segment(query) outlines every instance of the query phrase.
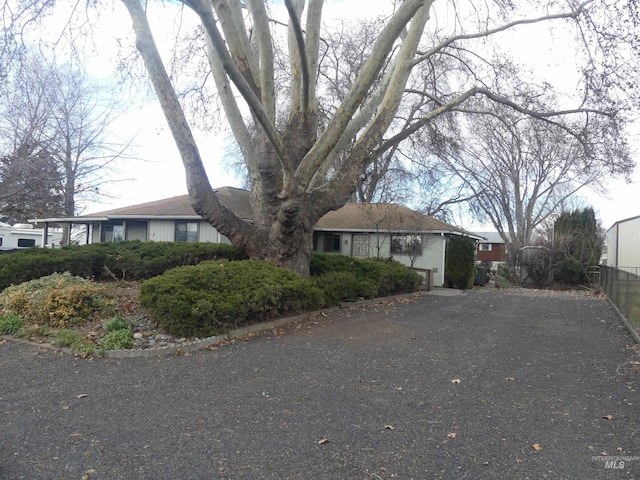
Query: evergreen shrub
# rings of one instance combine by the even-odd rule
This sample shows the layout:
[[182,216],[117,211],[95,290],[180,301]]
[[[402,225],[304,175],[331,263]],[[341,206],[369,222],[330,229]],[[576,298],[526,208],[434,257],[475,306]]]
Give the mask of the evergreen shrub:
[[342,255],[313,252],[310,265],[311,276],[322,289],[329,300],[349,300],[357,297],[371,298],[406,293],[417,291],[423,280],[421,276],[410,268],[392,260],[366,259],[358,259]]
[[64,327],[83,322],[96,316],[110,313],[111,301],[103,295],[102,288],[94,283],[67,273],[62,274],[56,273],[51,275],[10,287],[0,293],[0,314],[14,314],[28,322],[38,325],[47,325],[53,327]]
[[239,260],[247,257],[231,245],[206,243],[125,241],[127,242],[98,243],[87,245],[71,245],[56,249],[31,248],[0,256],[0,291],[11,285],[15,285],[55,273],[69,272],[73,275],[96,280],[112,277],[124,280],[143,280],[159,275],[169,269],[180,266],[197,264],[201,261],[219,259]]
[[445,280],[450,287],[457,288],[462,290],[470,288],[473,288],[475,268],[475,258],[476,248],[475,241],[468,237],[460,236],[453,236],[447,241],[445,260]]
[[321,308],[325,305],[325,298],[321,290],[310,281],[266,262],[251,260],[233,262],[223,260],[202,262],[195,266],[178,267],[142,283],[139,300],[150,316],[163,330],[174,335],[187,337],[196,336],[210,336],[224,333],[231,329],[250,324]]
[[553,277],[554,281],[561,284],[574,286],[582,284],[588,284],[589,281],[585,267],[577,260],[571,257],[566,257],[554,268]]

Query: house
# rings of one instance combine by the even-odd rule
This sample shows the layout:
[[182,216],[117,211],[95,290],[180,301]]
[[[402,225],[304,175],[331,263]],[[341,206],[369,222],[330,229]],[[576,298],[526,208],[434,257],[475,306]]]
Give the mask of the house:
[[[392,258],[419,271],[430,270],[433,274],[433,286],[444,286],[444,264],[446,241],[452,235],[465,235],[480,240],[479,236],[402,206],[393,204],[348,204],[338,210],[330,212],[321,218],[314,229],[314,248],[319,251],[342,254],[362,258]],[[109,242],[127,240],[154,241],[174,241],[230,243],[228,239],[207,222],[197,215],[191,206],[188,194],[166,199],[115,209],[78,217],[38,219],[32,221],[47,226],[51,223],[66,223],[86,226],[86,243]],[[219,201],[242,219],[251,222],[253,218],[248,191],[231,187],[222,187],[215,191]]]
[[12,226],[4,222],[0,222],[0,252],[7,252],[32,247],[42,247],[59,245],[63,235],[60,232],[40,229],[34,229],[33,224],[16,224]]
[[477,249],[477,260],[483,262],[492,262],[502,263],[507,261],[507,255],[506,244],[498,232],[479,232],[476,234],[484,238],[479,241]]
[[468,236],[476,240],[482,238],[475,234],[397,204],[364,204],[350,203],[335,211],[329,212],[319,220],[314,229],[314,250],[330,253],[339,253],[359,258],[390,258],[420,271],[432,271],[434,286],[444,286],[445,253],[447,240],[452,235]]
[[607,230],[607,252],[606,265],[636,273],[640,272],[640,216],[636,216],[628,219],[620,220]]

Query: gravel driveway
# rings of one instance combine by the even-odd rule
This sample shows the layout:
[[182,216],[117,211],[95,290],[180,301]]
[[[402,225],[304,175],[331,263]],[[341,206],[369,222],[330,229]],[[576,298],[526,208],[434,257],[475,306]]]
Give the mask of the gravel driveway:
[[371,306],[346,309],[182,357],[82,360],[7,341],[0,344],[0,478],[4,480],[195,479],[640,479],[640,358],[629,334],[607,303],[600,298],[518,290],[477,290],[455,296],[429,295]]

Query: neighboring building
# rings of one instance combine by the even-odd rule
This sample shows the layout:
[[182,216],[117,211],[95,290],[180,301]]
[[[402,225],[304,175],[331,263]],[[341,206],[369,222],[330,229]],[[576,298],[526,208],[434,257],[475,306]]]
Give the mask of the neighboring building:
[[498,232],[479,232],[477,235],[484,238],[478,242],[477,257],[478,261],[487,262],[506,262],[507,256],[506,244]]
[[616,222],[607,232],[607,252],[606,265],[637,273],[640,266],[640,216],[637,216]]
[[[348,204],[338,210],[331,212],[321,218],[314,229],[314,249],[325,252],[336,253],[362,258],[393,258],[401,263],[419,270],[432,270],[435,287],[444,285],[444,265],[446,241],[452,235],[465,235],[480,241],[480,236],[396,204]],[[38,223],[66,223],[86,226],[87,243],[109,242],[126,240],[230,243],[228,239],[207,222],[197,215],[191,206],[188,194],[170,198],[78,217],[39,219],[32,221]],[[248,191],[231,187],[222,187],[215,191],[219,200],[239,217],[251,223],[253,217]]]
[[4,222],[0,222],[0,252],[4,252],[18,250],[26,248],[35,247],[55,246],[59,245],[62,237],[61,233],[47,229],[47,235],[45,238],[45,230],[41,229],[34,229],[32,224],[16,224],[12,226]]

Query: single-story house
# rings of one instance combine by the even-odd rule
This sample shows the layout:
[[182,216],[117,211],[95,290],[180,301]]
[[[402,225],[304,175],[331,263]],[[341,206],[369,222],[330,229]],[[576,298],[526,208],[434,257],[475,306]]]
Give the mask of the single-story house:
[[614,225],[607,230],[607,252],[606,265],[629,271],[633,273],[640,273],[640,216],[637,216],[615,222]]
[[[431,217],[425,216],[406,207],[394,204],[348,204],[338,210],[330,212],[320,219],[314,230],[314,248],[319,251],[342,254],[362,258],[392,258],[419,271],[431,270],[433,277],[433,286],[443,286],[446,239],[453,235],[464,235],[479,241],[482,237]],[[86,226],[86,243],[109,242],[127,240],[154,241],[173,241],[230,243],[228,239],[200,217],[192,208],[188,194],[160,200],[76,217],[37,219],[31,221],[47,226],[52,223],[66,223]],[[242,219],[251,222],[253,218],[248,191],[232,187],[223,187],[216,190],[216,194],[221,202]]]

